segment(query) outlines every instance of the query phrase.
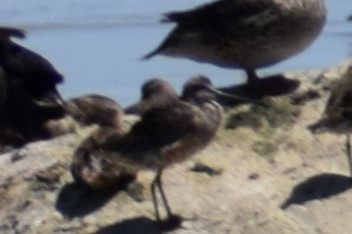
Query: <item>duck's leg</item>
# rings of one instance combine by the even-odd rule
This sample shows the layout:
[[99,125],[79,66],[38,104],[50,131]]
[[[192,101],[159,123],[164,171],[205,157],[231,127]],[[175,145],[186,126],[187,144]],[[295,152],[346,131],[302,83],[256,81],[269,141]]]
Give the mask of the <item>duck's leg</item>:
[[247,84],[255,84],[259,79],[259,78],[256,73],[254,69],[245,69],[245,71],[247,75]]
[[153,181],[151,187],[152,185],[152,195],[155,212],[156,217],[157,221],[161,221],[158,206],[156,194],[156,190],[155,192],[156,186],[159,189],[163,203],[164,206],[167,214],[167,218],[168,220],[171,219],[172,215],[171,209],[169,205],[166,197],[162,187],[162,183],[161,179],[163,168],[160,168],[157,173],[156,176]]
[[352,162],[351,149],[350,138],[350,134],[346,134],[346,151],[349,165],[350,173],[351,179],[352,177]]

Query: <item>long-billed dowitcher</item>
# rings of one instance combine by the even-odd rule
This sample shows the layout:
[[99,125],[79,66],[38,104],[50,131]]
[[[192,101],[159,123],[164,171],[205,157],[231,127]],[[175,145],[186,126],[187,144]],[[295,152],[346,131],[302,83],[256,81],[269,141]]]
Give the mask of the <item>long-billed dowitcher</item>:
[[145,56],[146,59],[158,54],[174,57],[182,57],[201,62],[209,63],[226,68],[237,68],[246,70],[248,83],[253,83],[258,79],[255,70],[264,67],[275,64],[297,54],[309,46],[321,32],[326,20],[326,12],[324,0],[220,0],[183,12],[172,12],[165,15],[164,22],[172,22],[177,24],[165,40],[153,51]]
[[155,106],[143,114],[141,118],[123,138],[109,148],[114,149],[109,156],[120,168],[124,168],[129,172],[133,173],[141,169],[150,169],[156,171],[156,175],[151,185],[151,189],[157,222],[161,220],[157,203],[156,190],[159,190],[167,216],[169,221],[173,216],[162,187],[162,173],[165,168],[175,163],[185,160],[208,145],[214,136],[221,123],[222,115],[222,109],[215,101],[216,95],[220,92],[214,89],[209,79],[204,77],[196,77],[187,82],[184,88],[181,98],[169,102],[165,105]]
[[141,115],[149,109],[156,105],[161,105],[171,100],[177,99],[179,98],[177,93],[171,85],[165,80],[158,78],[154,78],[147,81],[142,85],[141,92],[141,97],[140,101],[126,108],[125,111],[126,114],[134,114]]
[[82,183],[94,190],[103,190],[108,189],[121,179],[133,176],[135,174],[130,174],[122,168],[120,169],[106,156],[113,145],[117,144],[125,134],[125,130],[123,124],[124,113],[122,107],[114,100],[105,96],[94,94],[73,98],[66,102],[66,110],[74,119],[82,124],[98,124],[99,128],[89,135],[78,147],[74,153],[71,165],[71,172],[76,182]]
[[352,160],[350,140],[350,135],[352,131],[352,65],[347,70],[343,78],[334,84],[334,86],[331,90],[331,93],[326,105],[325,109],[320,120],[313,124],[308,127],[311,132],[316,134],[319,133],[329,132],[337,134],[346,134],[346,143],[345,143],[350,172],[352,178]]
[[97,124],[103,127],[112,127],[119,128],[121,124],[122,113],[123,111],[120,105],[114,100],[106,96],[98,94],[89,94],[69,99],[65,104],[65,108],[67,113],[73,117],[74,119],[82,124]]

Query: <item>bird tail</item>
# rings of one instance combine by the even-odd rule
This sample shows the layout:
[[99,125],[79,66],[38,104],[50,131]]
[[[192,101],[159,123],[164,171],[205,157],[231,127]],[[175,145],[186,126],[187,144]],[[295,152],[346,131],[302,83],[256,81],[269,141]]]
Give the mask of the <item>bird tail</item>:
[[162,18],[163,17],[160,21],[162,23],[178,22],[177,21],[177,16],[178,14],[173,12],[170,12],[168,13],[163,14]]
[[146,60],[151,58],[152,57],[156,55],[160,52],[159,49],[155,49],[157,50],[154,50],[147,54],[142,57],[142,60]]
[[[160,53],[166,48],[168,44],[168,40],[166,39],[164,42],[155,49],[142,57],[142,60],[146,60],[151,58]],[[165,14],[161,21],[163,23],[173,22],[173,20],[174,19],[170,18],[170,12],[169,14]]]

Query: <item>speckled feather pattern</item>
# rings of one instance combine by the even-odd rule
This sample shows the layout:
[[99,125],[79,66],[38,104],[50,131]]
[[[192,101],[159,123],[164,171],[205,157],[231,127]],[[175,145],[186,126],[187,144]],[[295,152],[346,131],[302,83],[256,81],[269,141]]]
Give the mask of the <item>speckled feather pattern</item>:
[[173,12],[165,15],[166,21],[178,23],[161,45],[146,57],[158,54],[174,57],[182,57],[201,62],[210,63],[221,67],[236,68],[247,68],[254,69],[271,65],[279,62],[300,52],[310,45],[320,33],[325,23],[326,17],[325,5],[323,0],[243,0],[238,1],[232,0],[221,0],[184,12]]

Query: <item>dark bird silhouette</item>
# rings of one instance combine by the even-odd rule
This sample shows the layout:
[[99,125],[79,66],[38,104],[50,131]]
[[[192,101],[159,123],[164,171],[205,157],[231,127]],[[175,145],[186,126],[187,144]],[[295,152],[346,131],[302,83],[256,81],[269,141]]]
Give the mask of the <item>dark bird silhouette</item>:
[[140,101],[126,108],[125,111],[126,114],[132,114],[141,115],[149,109],[156,105],[161,105],[171,100],[178,99],[179,97],[177,93],[169,83],[165,80],[156,78],[149,80],[142,85],[141,92],[141,97]]
[[40,55],[18,44],[11,40],[13,37],[21,39],[26,37],[24,31],[15,28],[5,27],[0,27],[0,66],[5,75],[5,88],[1,87],[6,91],[5,103],[4,101],[8,121],[6,124],[10,129],[22,136],[25,142],[33,140],[47,138],[48,136],[43,126],[46,121],[50,119],[60,118],[65,114],[62,106],[63,102],[61,97],[55,86],[63,81],[63,76],[55,70],[52,64]]
[[53,66],[49,61],[40,55],[18,44],[11,40],[11,37],[25,38],[25,34],[23,30],[5,27],[0,27],[0,65],[5,72],[11,77],[11,81],[16,82],[21,82],[22,84],[30,94],[32,98],[39,99],[44,98],[46,99],[45,95],[51,94],[57,100],[60,96],[56,89],[56,84],[63,82],[63,77]]
[[330,96],[328,100],[324,111],[320,120],[313,124],[308,127],[311,132],[315,134],[327,132],[338,134],[346,134],[346,150],[347,156],[350,172],[352,178],[352,160],[350,139],[350,135],[352,131],[352,65],[347,70],[343,78],[335,83],[334,87],[332,87]]
[[321,32],[326,20],[326,12],[324,0],[218,0],[193,9],[182,12],[173,12],[166,14],[163,22],[170,22],[178,24],[161,44],[161,45],[144,57],[146,60],[158,54],[167,56],[188,58],[195,61],[213,64],[221,67],[242,69],[247,72],[247,83],[255,83],[258,78],[255,71],[256,69],[272,65],[293,56],[307,48],[317,37]]

